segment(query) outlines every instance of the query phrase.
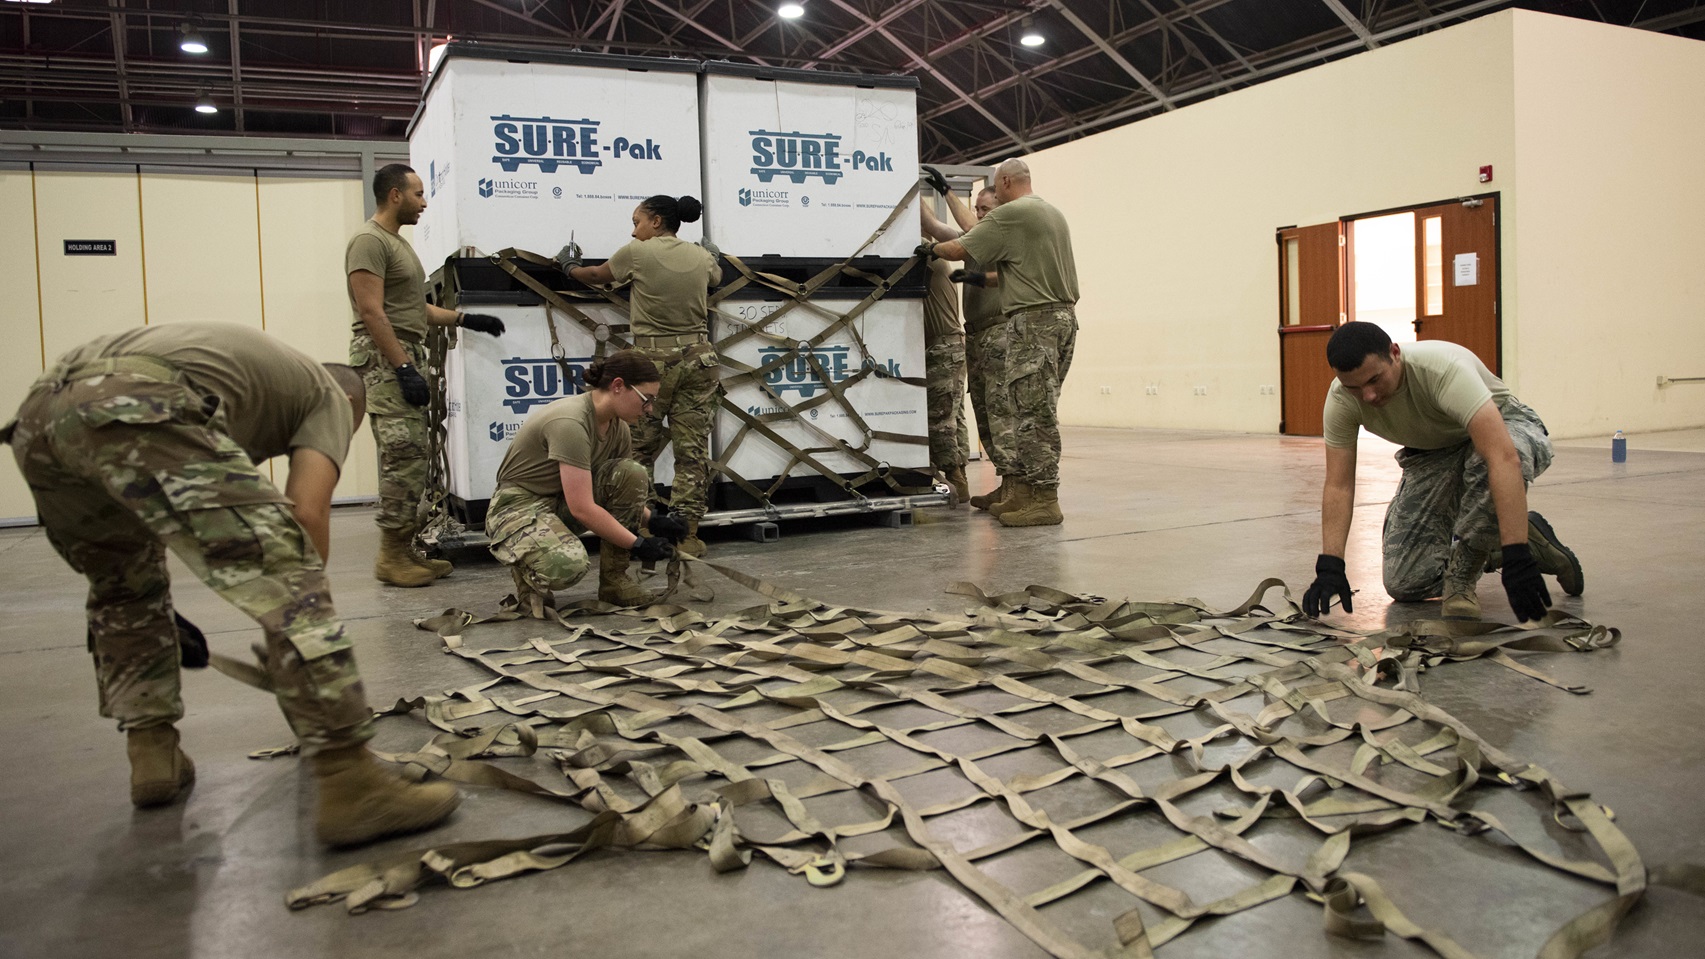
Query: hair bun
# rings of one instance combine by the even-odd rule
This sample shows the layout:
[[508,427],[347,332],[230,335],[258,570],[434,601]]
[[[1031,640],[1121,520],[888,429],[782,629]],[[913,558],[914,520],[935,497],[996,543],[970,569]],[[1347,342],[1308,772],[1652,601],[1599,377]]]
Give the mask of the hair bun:
[[679,221],[689,223],[698,221],[702,214],[702,205],[700,200],[691,196],[682,196],[677,199],[677,213]]
[[606,357],[597,357],[586,367],[582,374],[583,384],[586,389],[591,389],[603,385],[603,377],[606,364]]

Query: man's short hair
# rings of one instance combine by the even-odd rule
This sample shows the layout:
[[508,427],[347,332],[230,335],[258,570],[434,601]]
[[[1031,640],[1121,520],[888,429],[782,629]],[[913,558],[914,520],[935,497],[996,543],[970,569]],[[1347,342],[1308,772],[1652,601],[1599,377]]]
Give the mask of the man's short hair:
[[1341,326],[1333,333],[1327,344],[1326,353],[1329,364],[1337,371],[1343,373],[1353,372],[1360,367],[1369,355],[1389,356],[1392,342],[1385,330],[1376,324],[1362,321],[1352,321]]
[[1028,165],[1022,158],[1009,158],[1001,163],[996,169],[996,177],[1010,177],[1017,180],[1030,180],[1031,174]]
[[381,206],[385,204],[392,189],[406,190],[408,177],[414,170],[406,164],[393,163],[382,167],[375,172],[372,187],[376,203]]
[[365,384],[362,376],[349,365],[341,363],[328,362],[321,365],[330,373],[336,385],[356,402],[365,404]]
[[985,194],[993,195],[997,192],[993,186],[983,186],[978,192],[977,196],[979,197]]

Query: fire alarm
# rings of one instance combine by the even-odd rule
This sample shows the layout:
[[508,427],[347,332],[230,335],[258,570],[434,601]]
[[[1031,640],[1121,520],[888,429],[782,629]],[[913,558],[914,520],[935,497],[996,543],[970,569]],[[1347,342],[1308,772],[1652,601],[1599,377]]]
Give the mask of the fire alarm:
[[1478,180],[1483,183],[1492,181],[1493,177],[1493,169],[1492,165],[1484,165],[1479,168]]

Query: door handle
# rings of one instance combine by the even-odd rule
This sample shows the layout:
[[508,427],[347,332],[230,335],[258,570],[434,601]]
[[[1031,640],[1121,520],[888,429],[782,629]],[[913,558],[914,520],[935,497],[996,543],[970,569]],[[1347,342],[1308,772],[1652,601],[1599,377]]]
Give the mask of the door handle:
[[1422,319],[1418,318],[1412,320],[1412,325],[1417,335],[1420,333],[1422,325]]

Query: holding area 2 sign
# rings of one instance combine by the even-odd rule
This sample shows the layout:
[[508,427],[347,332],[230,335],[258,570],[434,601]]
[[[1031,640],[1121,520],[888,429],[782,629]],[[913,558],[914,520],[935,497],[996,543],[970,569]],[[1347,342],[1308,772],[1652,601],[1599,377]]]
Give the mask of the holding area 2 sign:
[[116,241],[111,239],[101,240],[79,240],[65,239],[64,244],[64,256],[116,256]]

